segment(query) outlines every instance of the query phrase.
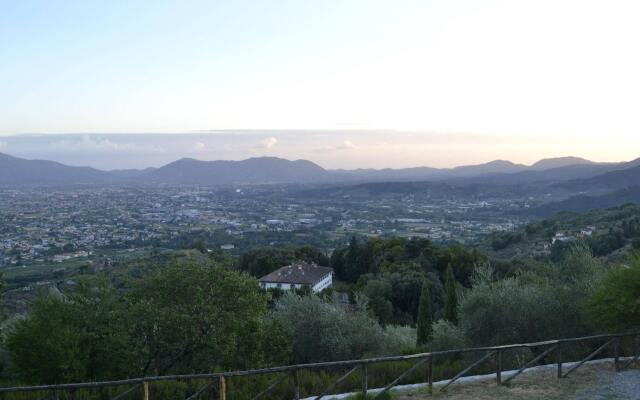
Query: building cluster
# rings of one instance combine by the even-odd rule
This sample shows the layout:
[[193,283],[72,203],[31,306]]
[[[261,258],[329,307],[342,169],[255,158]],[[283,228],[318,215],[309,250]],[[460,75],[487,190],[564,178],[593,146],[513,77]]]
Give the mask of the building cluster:
[[218,249],[233,251],[248,248],[243,243],[254,243],[260,236],[298,239],[323,237],[328,248],[354,234],[374,236],[421,236],[437,241],[470,242],[489,232],[513,230],[527,221],[516,213],[508,213],[521,207],[517,200],[502,199],[477,201],[452,198],[441,199],[409,195],[383,194],[361,198],[345,196],[300,195],[299,191],[278,186],[253,186],[240,189],[150,186],[85,186],[72,188],[0,189],[0,265],[27,265],[37,263],[58,262],[90,256],[96,249],[131,249],[149,247],[178,247],[188,245],[191,232],[215,232],[219,241],[213,244]]

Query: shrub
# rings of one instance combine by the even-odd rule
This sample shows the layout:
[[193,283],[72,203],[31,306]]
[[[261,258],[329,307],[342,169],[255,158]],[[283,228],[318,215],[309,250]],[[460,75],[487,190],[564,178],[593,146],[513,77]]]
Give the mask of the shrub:
[[385,352],[394,355],[415,353],[416,349],[415,347],[416,341],[416,329],[409,326],[402,326],[388,325],[384,327],[384,331],[386,347]]
[[429,343],[429,349],[432,351],[440,351],[464,348],[465,346],[465,340],[464,331],[448,321],[444,320],[438,320],[433,325],[433,330],[432,339]]
[[7,339],[7,347],[12,364],[19,378],[28,383],[64,383],[72,381],[108,379],[125,375],[130,364],[127,332],[120,324],[120,311],[115,293],[112,289],[104,285],[92,288],[81,283],[67,298],[51,295],[39,298],[34,304],[30,315],[18,321],[9,331]]
[[293,342],[293,351],[292,362],[300,363],[352,359],[360,358],[368,354],[379,354],[388,352],[389,345],[385,340],[386,336],[381,326],[367,314],[366,310],[361,305],[351,309],[331,301],[326,301],[314,294],[302,297],[292,293],[287,293],[275,303],[275,308],[269,316],[283,325],[291,327]]
[[640,257],[636,256],[632,261],[630,266],[619,267],[611,270],[604,279],[593,295],[590,304],[591,313],[602,328],[613,331],[636,329],[640,326]]

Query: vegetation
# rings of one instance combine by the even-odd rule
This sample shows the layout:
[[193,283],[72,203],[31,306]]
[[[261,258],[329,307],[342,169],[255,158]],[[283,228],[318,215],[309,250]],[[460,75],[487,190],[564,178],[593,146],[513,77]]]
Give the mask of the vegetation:
[[[110,270],[108,274],[87,272],[62,290],[44,293],[35,301],[29,314],[10,323],[4,332],[8,364],[3,370],[4,380],[25,383],[53,383],[124,378],[143,375],[172,374],[254,368],[284,364],[329,361],[414,352],[426,349],[437,351],[464,347],[516,343],[631,329],[640,325],[640,257],[633,258],[626,265],[613,267],[594,255],[593,248],[587,241],[577,241],[568,246],[557,261],[518,260],[495,262],[476,250],[455,246],[441,247],[422,239],[362,239],[353,237],[347,246],[336,249],[330,259],[314,248],[262,249],[247,253],[236,262],[216,253],[194,251],[183,257],[156,255]],[[342,281],[336,289],[317,294],[304,291],[272,293],[260,290],[256,277],[297,259],[333,265]],[[372,379],[384,382],[398,375],[398,366],[384,365],[372,371]],[[435,366],[438,376],[448,376],[464,359],[439,360]],[[629,233],[635,230],[632,224],[625,224]],[[504,365],[516,364],[516,355]]]
[[427,344],[431,338],[432,334],[432,304],[431,295],[428,281],[423,281],[418,312],[417,329],[417,344],[418,346]]
[[457,286],[451,265],[448,265],[446,273],[445,287],[446,293],[446,300],[444,312],[444,319],[456,325],[458,321],[458,301]]
[[[628,204],[608,209],[596,209],[582,214],[565,212],[560,213],[549,219],[527,225],[513,232],[494,233],[484,244],[484,248],[494,256],[502,259],[530,257],[545,261],[550,260],[556,262],[562,261],[565,252],[571,248],[577,241],[582,241],[588,245],[595,256],[609,258],[618,262],[629,255],[629,251],[640,245],[640,207],[636,204]],[[555,237],[559,234],[560,238]]]
[[630,264],[610,270],[594,294],[590,305],[593,316],[603,330],[614,331],[623,331],[637,329],[640,325],[640,256],[636,255]]

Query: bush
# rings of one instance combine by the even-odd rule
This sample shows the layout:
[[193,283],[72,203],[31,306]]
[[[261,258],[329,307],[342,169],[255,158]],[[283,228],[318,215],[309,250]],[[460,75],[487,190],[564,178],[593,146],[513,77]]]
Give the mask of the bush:
[[408,354],[416,353],[415,343],[416,345],[416,329],[409,326],[404,326],[388,325],[384,327],[384,331],[386,347],[385,352],[393,355]]
[[450,322],[445,320],[438,320],[433,325],[433,330],[432,339],[429,343],[429,347],[430,351],[441,351],[464,348],[465,346],[465,340],[464,331]]
[[29,316],[18,321],[9,331],[7,339],[7,347],[12,365],[16,370],[18,377],[27,383],[51,384],[87,380],[104,380],[125,376],[131,362],[127,331],[120,324],[121,311],[115,292],[107,286],[90,287],[82,283],[66,298],[51,295],[37,299]]
[[640,326],[640,257],[636,256],[632,261],[630,266],[617,267],[609,272],[595,292],[591,300],[590,305],[591,312],[594,318],[602,328],[611,331],[620,331],[636,329]]
[[602,267],[598,260],[592,257],[585,247],[577,247],[568,250],[564,263],[540,270],[537,275],[531,272],[517,277],[494,281],[491,268],[483,268],[476,271],[472,289],[463,296],[460,312],[460,322],[469,345],[495,345],[528,342],[581,335],[591,333],[593,328],[587,309],[587,302],[599,278]]
[[284,325],[291,327],[293,340],[293,356],[291,361],[295,363],[302,363],[337,360],[356,359],[369,354],[387,354],[391,348],[400,348],[401,344],[394,345],[385,340],[390,338],[378,323],[368,315],[364,307],[358,306],[353,309],[348,309],[343,305],[337,304],[332,301],[326,301],[315,295],[301,297],[293,293],[287,293],[277,301],[270,317]]
[[261,342],[262,319],[267,315],[267,294],[259,288],[258,282],[247,274],[215,265],[188,263],[183,263],[156,269],[134,284],[126,295],[132,347],[138,351],[140,374],[156,373],[161,374],[199,372],[216,368],[244,369],[261,362],[258,346]]

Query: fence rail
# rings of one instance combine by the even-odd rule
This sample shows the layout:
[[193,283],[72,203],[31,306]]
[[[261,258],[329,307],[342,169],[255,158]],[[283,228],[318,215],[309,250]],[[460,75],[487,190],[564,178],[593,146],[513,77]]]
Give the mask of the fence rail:
[[[565,378],[585,363],[595,358],[607,348],[612,348],[614,353],[614,363],[616,371],[625,369],[640,361],[640,332],[599,335],[552,340],[530,343],[459,349],[399,356],[395,356],[283,366],[250,370],[212,373],[154,376],[110,381],[47,385],[10,387],[0,388],[0,394],[24,392],[50,392],[50,399],[58,399],[58,392],[72,393],[70,398],[74,398],[74,393],[81,389],[85,389],[127,386],[132,386],[111,399],[114,400],[128,399],[142,387],[143,400],[149,400],[149,385],[154,382],[203,380],[210,381],[186,399],[196,400],[209,389],[216,389],[219,400],[226,400],[226,383],[227,379],[274,374],[285,374],[277,379],[263,391],[252,398],[256,400],[268,396],[270,392],[283,383],[288,373],[293,379],[293,399],[300,400],[300,371],[307,370],[311,371],[338,368],[349,368],[348,372],[344,374],[334,382],[329,383],[326,387],[315,399],[320,399],[335,389],[351,375],[361,370],[362,376],[362,392],[363,398],[369,393],[368,367],[375,364],[402,361],[416,361],[413,365],[380,390],[376,391],[374,399],[396,386],[408,375],[422,365],[427,364],[426,382],[430,393],[433,389],[434,358],[442,359],[472,353],[485,353],[482,357],[465,368],[448,381],[441,389],[442,391],[476,367],[495,357],[496,384],[506,385],[527,369],[531,368],[550,354],[556,354],[558,379]],[[502,380],[503,365],[502,360],[505,353],[511,350],[526,349],[536,349],[549,347],[534,358],[525,363],[522,367],[506,379]],[[562,370],[563,362],[569,362],[562,359],[562,347],[570,344],[596,342],[600,340],[605,342],[585,358],[574,364],[565,374]],[[625,338],[635,338],[635,348],[628,361],[624,365],[620,365],[620,341]]]

